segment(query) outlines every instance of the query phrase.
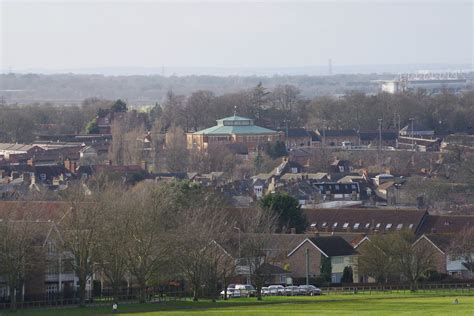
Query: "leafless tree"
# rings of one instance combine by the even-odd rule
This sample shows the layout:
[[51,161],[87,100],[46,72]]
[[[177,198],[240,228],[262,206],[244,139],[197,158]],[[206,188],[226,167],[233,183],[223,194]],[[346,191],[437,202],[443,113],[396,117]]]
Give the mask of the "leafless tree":
[[462,259],[467,265],[471,273],[474,273],[474,227],[465,227],[459,232],[457,234],[452,243],[451,248],[451,252],[453,257]]
[[120,291],[120,287],[124,282],[127,272],[127,258],[124,246],[128,243],[129,213],[134,211],[129,198],[130,193],[126,192],[120,187],[111,186],[106,191],[101,194],[101,200],[103,215],[103,224],[100,228],[101,241],[98,245],[97,255],[93,260],[98,263],[100,271],[99,272],[104,274],[111,286],[114,299],[118,302]]
[[185,172],[188,164],[188,152],[186,146],[186,140],[183,129],[179,127],[171,127],[166,134],[166,150],[165,148],[166,165],[169,172]]
[[252,282],[256,286],[257,292],[257,299],[261,301],[261,289],[266,280],[267,275],[262,267],[268,264],[272,264],[278,259],[279,255],[271,251],[272,235],[275,231],[277,226],[277,218],[270,210],[261,208],[255,208],[250,213],[241,219],[241,229],[244,233],[241,238],[241,251],[240,266],[245,265],[247,269]]
[[34,220],[32,212],[17,208],[12,208],[0,222],[0,275],[3,275],[10,292],[10,310],[15,311],[17,307],[17,291],[23,288],[27,274],[32,271],[41,264],[41,244],[42,240],[39,240],[39,223]]
[[175,257],[180,269],[188,281],[193,292],[193,299],[198,300],[202,293],[202,285],[206,282],[209,295],[215,300],[217,292],[217,284],[219,277],[219,268],[224,264],[227,259],[227,255],[219,245],[219,242],[228,238],[232,228],[231,221],[225,210],[222,209],[222,201],[211,194],[203,193],[204,194],[200,197],[201,201],[196,201],[195,207],[188,207],[183,210],[180,217],[181,223],[179,230],[181,237],[178,242],[177,253]]
[[70,187],[64,198],[69,207],[64,215],[58,225],[63,239],[63,249],[73,255],[72,268],[78,278],[79,284],[78,292],[79,296],[79,306],[85,306],[86,296],[86,283],[91,277],[94,271],[94,258],[97,256],[101,239],[101,229],[104,219],[102,210],[103,202],[100,198],[100,194],[86,194],[82,187]]
[[158,275],[160,266],[166,259],[170,250],[168,243],[168,237],[164,233],[165,220],[164,211],[167,205],[166,201],[156,198],[151,189],[145,186],[141,186],[133,190],[127,195],[128,203],[126,220],[128,224],[126,237],[127,239],[123,247],[127,262],[127,266],[130,273],[138,284],[139,288],[140,302],[145,302],[147,298],[146,293],[147,288]]

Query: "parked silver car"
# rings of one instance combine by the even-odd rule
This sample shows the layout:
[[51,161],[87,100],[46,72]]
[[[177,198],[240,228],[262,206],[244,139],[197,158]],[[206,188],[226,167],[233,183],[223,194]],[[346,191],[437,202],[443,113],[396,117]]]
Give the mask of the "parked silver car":
[[305,293],[297,286],[288,286],[286,287],[285,288],[285,295],[290,296],[302,295]]
[[272,295],[285,295],[285,287],[281,285],[271,285],[268,287],[270,291],[271,296]]
[[302,294],[303,293],[305,295],[312,295],[310,296],[317,295],[321,295],[322,293],[321,289],[318,288],[313,285],[300,285],[299,288]]

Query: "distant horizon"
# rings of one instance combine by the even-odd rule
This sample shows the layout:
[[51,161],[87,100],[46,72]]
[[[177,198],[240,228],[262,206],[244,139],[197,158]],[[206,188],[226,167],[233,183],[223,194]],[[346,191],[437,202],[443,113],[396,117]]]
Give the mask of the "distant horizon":
[[455,72],[468,73],[474,71],[474,67],[472,63],[451,64],[447,63],[414,63],[412,64],[364,64],[344,65],[332,64],[330,73],[329,65],[283,66],[251,67],[201,66],[127,66],[87,67],[56,69],[52,68],[6,69],[1,69],[0,73],[55,75],[66,74],[89,75],[122,76],[159,75],[167,77],[172,76],[272,76],[299,76],[297,75],[316,76],[345,75],[367,74],[388,75],[406,73],[433,72]]

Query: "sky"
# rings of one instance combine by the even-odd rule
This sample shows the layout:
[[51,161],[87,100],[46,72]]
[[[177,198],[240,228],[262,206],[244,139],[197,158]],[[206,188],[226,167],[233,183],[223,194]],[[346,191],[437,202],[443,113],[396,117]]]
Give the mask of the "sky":
[[473,64],[473,1],[330,1],[299,1],[288,2],[274,1],[250,2],[212,1],[202,2],[198,1],[168,2],[147,0],[137,1],[105,1],[80,0],[46,1],[1,0],[1,65],[1,69],[72,69],[96,67],[299,67],[314,65],[327,65],[330,58],[334,65],[413,64],[422,63]]

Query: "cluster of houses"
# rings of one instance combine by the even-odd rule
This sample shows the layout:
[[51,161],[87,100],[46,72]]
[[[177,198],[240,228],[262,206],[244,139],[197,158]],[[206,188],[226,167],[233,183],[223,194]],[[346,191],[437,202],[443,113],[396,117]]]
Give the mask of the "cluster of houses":
[[[474,216],[435,215],[416,209],[338,208],[334,209],[305,209],[304,212],[310,225],[304,234],[287,233],[283,234],[271,234],[266,236],[267,241],[265,250],[266,262],[264,266],[265,284],[302,284],[307,277],[313,282],[321,276],[322,260],[331,261],[331,283],[336,284],[341,283],[344,271],[349,266],[352,271],[352,283],[362,284],[376,281],[358,271],[360,251],[374,236],[403,230],[411,232],[417,236],[414,246],[427,247],[432,250],[434,258],[433,270],[448,278],[458,280],[474,279],[473,270],[469,263],[451,254],[451,250],[457,239],[457,234],[464,229],[474,227]],[[21,294],[29,298],[40,293],[53,297],[59,292],[72,294],[78,285],[78,280],[71,267],[72,255],[60,248],[61,234],[57,227],[68,206],[63,202],[17,201],[2,201],[0,205],[0,221],[4,218],[11,208],[22,208],[35,211],[38,238],[36,239],[46,260],[41,272],[27,280]],[[249,265],[240,256],[240,239],[245,237],[245,232],[229,236],[228,240],[221,241],[220,245],[227,255],[231,256],[236,266],[233,281],[241,283],[251,282]],[[94,274],[87,284],[87,290],[91,293],[93,281],[100,282],[106,289],[106,283],[100,274]],[[0,300],[9,295],[4,278],[0,274]],[[252,209],[238,209],[243,216]]]

